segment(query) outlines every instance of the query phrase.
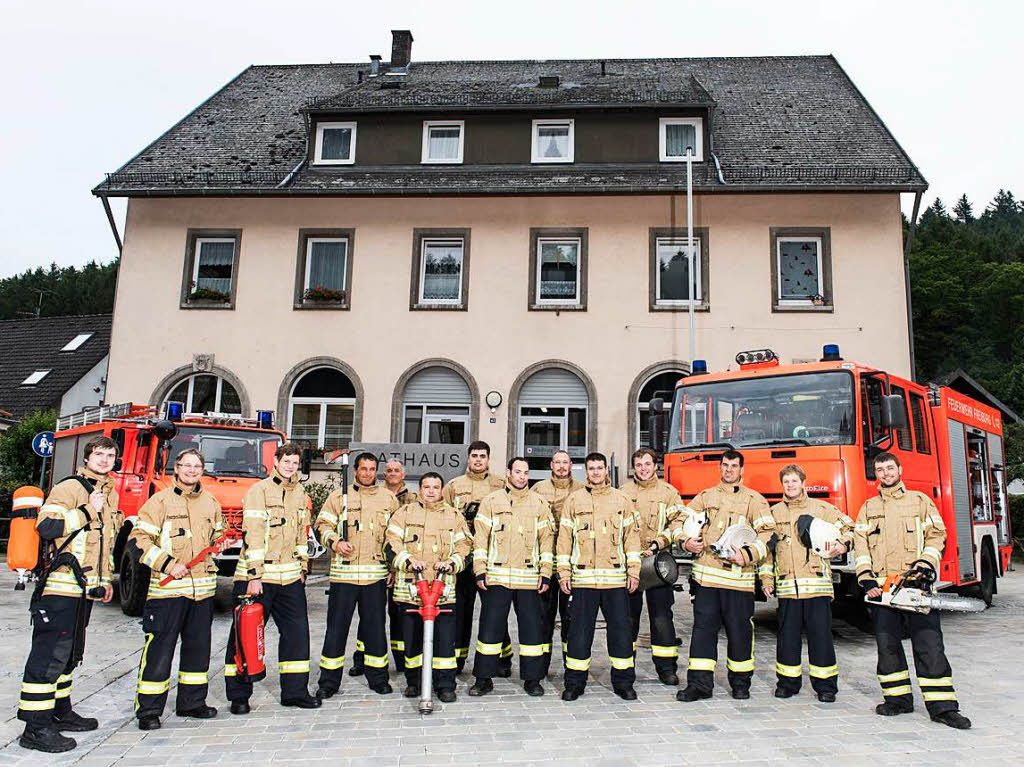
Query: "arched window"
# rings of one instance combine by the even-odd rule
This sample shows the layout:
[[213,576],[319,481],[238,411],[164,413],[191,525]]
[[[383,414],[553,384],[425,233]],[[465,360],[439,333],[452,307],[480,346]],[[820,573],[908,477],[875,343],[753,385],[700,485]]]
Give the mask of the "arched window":
[[[671,370],[658,373],[649,378],[640,388],[635,406],[637,411],[636,423],[638,428],[634,436],[634,447],[649,446],[650,413],[648,407],[649,400],[659,392],[666,398],[666,414],[671,401],[671,392],[674,392],[676,383],[687,374],[681,370]],[[656,448],[663,453],[667,448],[667,439],[668,431],[667,424],[663,419],[663,436],[666,442]]]
[[403,441],[409,443],[436,444],[465,444],[469,442],[472,396],[469,386],[464,378],[454,370],[438,365],[424,368],[413,375],[405,385],[402,401],[403,409]]
[[566,369],[551,367],[536,371],[526,379],[519,394],[517,420],[517,453],[526,457],[531,470],[531,479],[542,479],[549,472],[551,456],[558,450],[568,451],[579,474],[589,447],[588,439],[591,403],[586,385],[577,375]]
[[349,378],[341,371],[330,367],[316,367],[302,375],[293,385],[289,398],[288,414],[289,434],[292,441],[313,447],[346,449],[353,438],[353,429],[357,399],[355,387]]
[[208,373],[188,375],[174,384],[163,401],[175,401],[184,403],[186,412],[193,413],[215,412],[236,415],[242,413],[241,400],[235,387],[223,377]]

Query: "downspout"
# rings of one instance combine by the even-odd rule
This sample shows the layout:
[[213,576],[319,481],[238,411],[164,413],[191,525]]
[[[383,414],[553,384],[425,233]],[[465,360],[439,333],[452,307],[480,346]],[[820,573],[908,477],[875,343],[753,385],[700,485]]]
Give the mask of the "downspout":
[[303,157],[299,162],[275,188],[280,189],[287,187],[302,168],[308,160],[309,146],[310,120],[308,112],[304,113],[305,131],[305,140]]
[[108,199],[107,195],[102,195],[100,198],[102,203],[120,256],[123,250],[122,240],[116,225]]
[[909,223],[906,241],[905,240],[903,258],[909,345],[910,363],[910,377],[912,381],[917,382],[913,316],[912,311],[912,292],[911,288],[909,255],[912,244],[919,212],[923,191],[917,191],[915,195],[912,216]]

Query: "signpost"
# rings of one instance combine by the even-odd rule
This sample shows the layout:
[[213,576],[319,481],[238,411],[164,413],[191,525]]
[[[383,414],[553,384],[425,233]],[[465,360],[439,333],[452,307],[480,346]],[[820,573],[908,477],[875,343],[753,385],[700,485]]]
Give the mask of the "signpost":
[[32,449],[34,453],[42,458],[42,464],[40,476],[40,487],[45,488],[45,480],[47,467],[49,459],[52,458],[55,440],[53,431],[43,431],[38,433],[33,437],[32,444]]
[[377,456],[381,474],[388,459],[396,458],[404,463],[407,479],[411,485],[424,474],[431,471],[439,473],[446,482],[466,471],[466,445],[427,444],[411,443],[361,443],[351,443],[349,447],[351,458],[363,451],[370,452]]

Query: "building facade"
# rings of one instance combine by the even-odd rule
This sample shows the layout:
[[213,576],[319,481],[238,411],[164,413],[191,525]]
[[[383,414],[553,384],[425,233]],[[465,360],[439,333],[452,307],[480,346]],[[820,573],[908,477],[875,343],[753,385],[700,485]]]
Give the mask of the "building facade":
[[[900,194],[924,190],[925,181],[833,58],[418,63],[410,60],[411,34],[399,31],[388,64],[250,68],[93,191],[100,196],[129,196],[112,336],[107,401],[185,401],[187,409],[244,413],[271,408],[294,439],[326,448],[364,442],[490,442],[497,461],[525,452],[540,473],[553,449],[566,447],[578,462],[590,449],[625,456],[643,440],[647,399],[689,372],[689,307],[694,302],[696,357],[725,370],[739,350],[770,347],[785,361],[818,358],[824,343],[839,343],[844,355],[905,375],[910,365]],[[692,258],[686,240],[686,150],[691,152],[694,189]]]

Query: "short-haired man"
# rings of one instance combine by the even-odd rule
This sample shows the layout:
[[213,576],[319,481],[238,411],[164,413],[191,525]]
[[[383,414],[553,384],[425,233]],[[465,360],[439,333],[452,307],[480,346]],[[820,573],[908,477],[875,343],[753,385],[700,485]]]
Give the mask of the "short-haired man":
[[[737,450],[727,450],[720,456],[720,484],[700,492],[689,505],[692,512],[707,514],[707,525],[702,534],[694,538],[685,538],[678,526],[673,536],[683,541],[684,549],[696,555],[691,574],[698,587],[693,606],[694,619],[690,645],[686,688],[677,693],[677,700],[688,702],[712,697],[720,628],[724,625],[728,642],[727,668],[732,698],[747,699],[754,669],[752,616],[754,608],[755,568],[768,554],[767,544],[775,533],[774,522],[767,502],[761,495],[742,484],[744,457]],[[738,549],[733,547],[727,560],[719,557],[711,548],[730,527],[738,524],[752,527],[757,537],[753,543]]]
[[[778,596],[778,624],[775,698],[787,698],[799,693],[802,681],[801,652],[801,632],[807,632],[808,666],[812,688],[821,702],[830,703],[835,701],[838,688],[838,670],[832,633],[832,616],[831,603],[834,596],[830,559],[845,553],[853,541],[853,521],[827,501],[808,497],[805,487],[806,474],[800,465],[789,464],[779,472],[784,499],[770,508],[776,527],[775,542],[769,542],[770,556],[765,562],[770,574],[761,579],[766,596]],[[839,534],[825,558],[812,551],[800,537],[800,519],[805,516],[835,525]]]
[[[308,527],[310,523],[310,502],[299,480],[301,449],[293,443],[285,443],[276,449],[274,468],[271,475],[250,487],[243,500],[243,541],[234,578],[233,597],[237,601],[247,596],[263,604],[265,622],[272,616],[279,632],[278,653],[282,706],[314,709],[321,705],[320,699],[308,694],[310,632],[304,579],[308,568]],[[226,693],[232,714],[244,715],[249,713],[253,682],[264,677],[242,676],[235,663],[235,634],[233,627],[228,637],[225,665]]]
[[[467,522],[471,536],[473,532],[473,521],[481,502],[485,496],[504,487],[504,478],[489,472],[490,448],[487,442],[474,441],[467,448],[467,473],[454,478],[444,487],[443,496],[445,502],[463,514]],[[460,673],[467,661],[473,626],[473,617],[477,590],[472,568],[468,566],[457,576],[455,619],[457,668]],[[512,651],[510,638],[506,635],[502,649],[498,676],[511,677],[511,659]]]
[[355,609],[359,609],[359,637],[363,645],[365,672],[370,689],[381,695],[393,692],[388,680],[388,658],[385,626],[388,568],[383,551],[388,523],[400,506],[395,496],[377,483],[377,458],[373,453],[363,452],[356,457],[354,465],[355,481],[350,488],[336,490],[327,498],[315,521],[315,530],[322,544],[334,553],[331,563],[327,623],[320,665],[318,697],[331,698],[340,688],[346,643]]
[[[180,636],[181,644],[179,664],[176,710],[177,716],[204,719],[216,717],[217,709],[206,704],[214,597],[217,585],[217,565],[211,553],[194,565],[191,561],[223,535],[223,521],[220,503],[201,483],[206,459],[198,449],[186,448],[175,457],[173,483],[148,499],[140,509],[128,543],[151,572],[147,598],[143,610],[142,626],[146,642],[139,669],[135,710],[140,730],[158,730],[167,699],[174,651]],[[219,544],[221,552],[230,544],[226,539]],[[174,579],[165,586],[160,585],[167,575]]]
[[49,573],[37,585],[30,609],[33,627],[30,653],[25,665],[17,717],[27,725],[18,742],[24,748],[52,753],[68,751],[77,745],[74,739],[60,734],[65,731],[82,732],[98,729],[98,720],[81,716],[71,708],[72,671],[82,661],[85,638],[93,601],[109,602],[112,597],[113,545],[117,532],[116,521],[119,499],[110,474],[117,458],[117,445],[111,438],[99,436],[85,442],[82,465],[76,474],[56,483],[40,509],[36,525],[40,538],[52,544],[60,553],[55,556]]
[[540,682],[544,675],[544,639],[542,594],[549,589],[553,564],[554,524],[548,503],[539,495],[528,488],[530,467],[524,457],[515,457],[509,461],[505,487],[484,497],[475,520],[473,567],[477,584],[483,595],[474,668],[475,683],[468,692],[472,696],[486,695],[493,690],[492,678],[497,672],[503,636],[508,633],[509,608],[515,607],[519,633],[520,674],[526,693],[535,697],[545,694]]
[[[405,667],[407,686],[404,692],[405,697],[415,698],[420,695],[420,674],[423,662],[423,624],[419,615],[410,610],[421,603],[415,588],[415,573],[422,573],[430,580],[443,579],[445,586],[438,604],[442,607],[451,606],[455,600],[455,576],[466,567],[471,547],[470,533],[465,519],[461,513],[444,501],[442,494],[443,478],[435,472],[428,472],[421,477],[419,484],[419,501],[401,507],[393,516],[388,527],[385,554],[391,561],[396,574],[395,597],[404,610],[403,636],[406,642]],[[454,618],[450,612],[442,612],[436,619],[434,627],[434,654],[432,664],[433,685],[440,701],[447,703],[456,701],[456,661],[454,643]]]
[[384,471],[384,487],[394,494],[400,505],[415,503],[418,499],[417,491],[409,488],[405,481],[406,473],[403,462],[396,458],[392,458],[387,461]]
[[[654,554],[670,546],[669,529],[682,514],[683,504],[677,489],[657,477],[657,455],[652,449],[644,447],[637,450],[632,455],[634,476],[619,489],[633,502],[634,517],[644,555]],[[651,629],[651,648],[654,666],[661,683],[672,686],[678,685],[677,667],[678,649],[673,621],[674,592],[670,585],[653,586],[645,591],[637,590],[630,595],[633,646],[638,638],[645,593]]]
[[560,589],[572,598],[570,605],[570,625],[565,656],[565,687],[561,699],[572,702],[584,693],[591,663],[591,652],[599,607],[605,619],[613,692],[625,700],[635,700],[635,668],[629,607],[629,595],[638,589],[641,560],[639,537],[633,517],[632,503],[622,492],[612,487],[608,479],[607,460],[603,454],[594,452],[586,457],[587,482],[585,487],[570,494],[563,508],[557,545],[557,563]]
[[[902,480],[903,469],[897,456],[884,451],[873,458],[874,471],[879,483],[879,494],[868,498],[859,511],[855,527],[854,547],[857,577],[869,600],[882,596],[881,584],[891,575],[899,575],[924,560],[937,574],[946,540],[945,527],[940,513],[926,494],[906,488]],[[909,613],[878,605],[871,608],[878,653],[877,672],[884,699],[875,712],[883,717],[913,712],[913,699],[908,666],[902,643],[904,619],[908,625],[918,680],[927,710],[932,720],[957,729],[969,729],[972,722],[961,714],[952,682],[952,670],[945,654],[939,612]]]
[[[572,476],[573,463],[570,454],[565,450],[559,449],[554,452],[550,461],[550,476],[534,485],[531,489],[545,499],[550,506],[554,521],[555,542],[557,542],[561,513],[566,498],[573,492],[584,487],[584,483]],[[569,598],[558,586],[558,575],[553,573],[551,587],[541,596],[545,603],[545,626],[544,641],[546,648],[543,665],[544,671],[543,677],[547,675],[550,666],[552,642],[556,617],[560,620],[560,635],[562,651],[565,652],[568,627],[568,612]]]

